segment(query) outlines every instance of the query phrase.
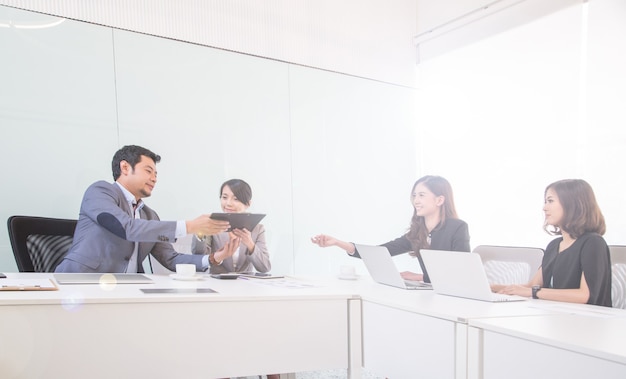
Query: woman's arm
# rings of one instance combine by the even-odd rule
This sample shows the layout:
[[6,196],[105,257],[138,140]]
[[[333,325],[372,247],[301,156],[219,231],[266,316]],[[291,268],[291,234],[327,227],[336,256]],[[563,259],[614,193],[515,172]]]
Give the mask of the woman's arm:
[[356,249],[353,243],[340,240],[334,237],[325,234],[321,234],[315,236],[311,238],[311,241],[321,247],[336,246],[346,251],[348,254],[353,255]]
[[[574,289],[567,289],[541,288],[536,294],[537,298],[547,300],[576,303],[587,303],[589,299],[589,289],[583,273],[581,277],[581,283],[580,288]],[[500,293],[529,297],[532,297],[532,287],[536,285],[543,286],[543,280],[537,280],[538,275],[541,279],[541,268],[528,285],[511,285],[505,286],[491,285],[492,291]]]
[[[578,263],[570,268],[572,270],[581,268],[583,272],[577,271],[571,273],[572,277],[568,280],[568,284],[560,286],[569,288],[542,288],[537,292],[536,296],[541,299],[575,303],[589,303],[599,305],[610,306],[610,278],[611,274],[608,247],[602,237],[596,234],[589,234],[579,238],[581,242]],[[561,272],[565,267],[560,267]],[[554,271],[558,270],[555,266]]]
[[[246,243],[247,249],[246,253],[250,261],[258,272],[269,272],[271,269],[271,264],[266,242],[265,237],[265,230],[263,224],[258,224],[251,235],[252,246],[249,246],[250,242]],[[243,239],[241,243],[245,243]]]
[[543,288],[537,292],[536,296],[540,299],[558,301],[584,304],[588,302],[590,294],[589,288],[585,279],[584,272],[581,276],[580,288],[574,289],[565,289]]
[[532,287],[536,285],[543,286],[543,277],[542,270],[540,267],[528,283],[524,285],[518,284],[494,284],[490,285],[492,292],[509,294],[528,297],[532,296]]
[[388,242],[381,245],[387,248],[391,256],[402,254],[408,252],[413,252],[413,247],[408,239],[405,234],[404,236],[400,237]]

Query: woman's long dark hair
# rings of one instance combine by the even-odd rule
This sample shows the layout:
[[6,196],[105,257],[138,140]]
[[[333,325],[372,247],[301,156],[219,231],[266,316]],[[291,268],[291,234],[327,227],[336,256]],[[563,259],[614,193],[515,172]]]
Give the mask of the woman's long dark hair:
[[[438,176],[433,176],[429,175],[421,178],[416,181],[411,192],[411,201],[412,205],[415,188],[421,183],[425,186],[436,196],[443,196],[445,200],[440,209],[440,222],[436,229],[440,228],[445,223],[447,219],[458,219],[454,201],[452,188],[450,184],[445,178]],[[428,240],[429,233],[425,223],[424,217],[418,216],[414,208],[414,210],[409,230],[406,235],[407,239],[411,242],[414,252],[418,252],[422,248],[426,248],[430,247]]]

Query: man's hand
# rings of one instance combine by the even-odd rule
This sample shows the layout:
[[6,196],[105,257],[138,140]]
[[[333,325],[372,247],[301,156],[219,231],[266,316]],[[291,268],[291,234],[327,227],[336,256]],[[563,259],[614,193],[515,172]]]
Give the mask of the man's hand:
[[228,221],[210,219],[210,215],[201,215],[195,219],[186,221],[187,233],[190,234],[195,234],[201,237],[205,235],[214,235],[226,231],[231,227]]

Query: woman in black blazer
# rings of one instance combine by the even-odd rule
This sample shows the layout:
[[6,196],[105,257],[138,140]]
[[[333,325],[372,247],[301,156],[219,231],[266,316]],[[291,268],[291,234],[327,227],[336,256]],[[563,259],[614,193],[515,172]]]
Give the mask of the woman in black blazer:
[[[388,248],[391,255],[396,255],[408,252],[416,256],[420,249],[425,248],[439,250],[470,251],[468,224],[458,218],[455,207],[451,185],[445,178],[438,176],[424,176],[414,183],[411,194],[411,200],[414,210],[409,230],[403,235],[382,245]],[[312,242],[322,247],[335,246],[342,248],[351,256],[360,257],[353,243],[340,240],[328,235],[322,234],[312,237]],[[410,272],[402,272],[403,279],[420,281],[424,279],[421,274]]]

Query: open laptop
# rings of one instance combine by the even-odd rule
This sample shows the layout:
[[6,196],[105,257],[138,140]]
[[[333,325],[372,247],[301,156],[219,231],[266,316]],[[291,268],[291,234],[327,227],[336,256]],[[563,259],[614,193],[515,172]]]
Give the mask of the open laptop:
[[433,288],[429,283],[410,281],[403,279],[394,262],[387,248],[383,246],[377,246],[354,244],[370,275],[376,282],[387,285],[399,288],[413,290],[428,290]]
[[154,282],[149,278],[141,274],[119,273],[56,273],[52,275],[59,284],[98,284],[102,283],[109,284],[149,284]]
[[420,254],[428,271],[433,289],[435,293],[478,300],[494,302],[500,302],[528,300],[524,297],[501,294],[492,293],[480,255],[474,253],[453,251],[421,249]]

